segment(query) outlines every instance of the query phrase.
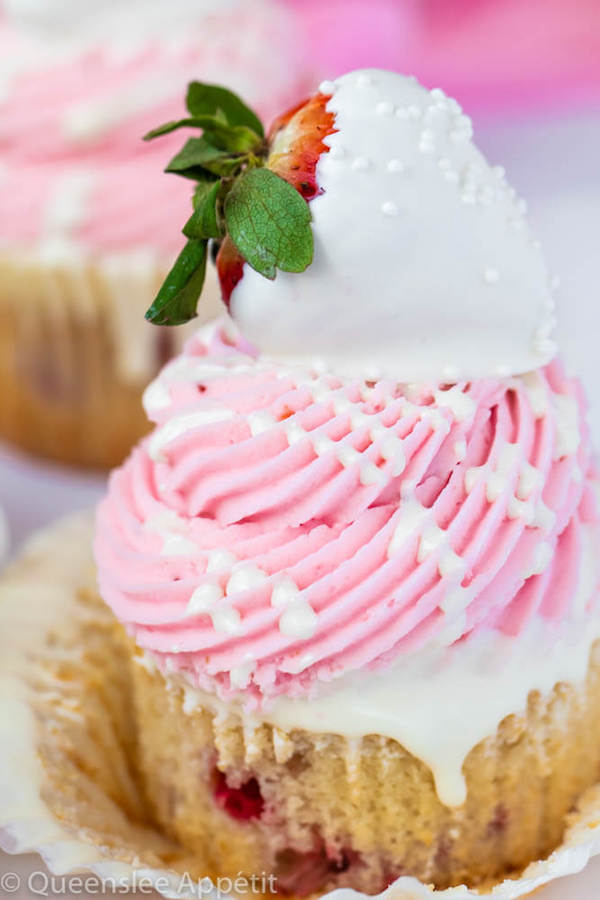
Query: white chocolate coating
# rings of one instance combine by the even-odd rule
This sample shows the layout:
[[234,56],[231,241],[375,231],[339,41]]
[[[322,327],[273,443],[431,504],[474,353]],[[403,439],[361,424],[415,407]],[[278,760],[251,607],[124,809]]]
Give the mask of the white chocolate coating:
[[390,375],[401,381],[446,381],[523,373],[547,363],[555,354],[553,305],[548,274],[538,243],[532,238],[524,216],[525,206],[506,182],[502,168],[490,166],[472,141],[472,125],[457,103],[438,90],[430,92],[410,78],[379,70],[364,70],[321,85],[322,92],[333,92],[327,108],[335,113],[337,132],[324,139],[331,149],[318,160],[317,181],[323,192],[310,203],[315,243],[314,262],[301,274],[278,273],[274,281],[267,280],[245,265],[244,276],[232,294],[231,311],[246,337],[265,353],[284,361],[322,363],[341,374]]

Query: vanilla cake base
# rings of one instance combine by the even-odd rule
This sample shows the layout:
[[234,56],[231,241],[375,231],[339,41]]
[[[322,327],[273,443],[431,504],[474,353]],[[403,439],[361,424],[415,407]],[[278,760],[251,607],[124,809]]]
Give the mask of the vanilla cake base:
[[439,801],[430,769],[393,740],[371,734],[360,740],[296,730],[286,733],[266,723],[252,729],[233,710],[226,716],[207,707],[188,708],[185,691],[134,654],[132,666],[138,740],[138,766],[153,814],[165,832],[205,859],[215,874],[267,871],[276,873],[279,888],[293,892],[349,886],[374,894],[401,875],[412,875],[439,888],[463,883],[478,885],[522,870],[531,860],[545,856],[561,841],[566,817],[583,791],[597,780],[600,765],[600,641],[593,647],[585,688],[558,684],[548,697],[531,692],[525,714],[506,717],[495,733],[469,753],[464,768],[468,798],[461,808],[449,808]]

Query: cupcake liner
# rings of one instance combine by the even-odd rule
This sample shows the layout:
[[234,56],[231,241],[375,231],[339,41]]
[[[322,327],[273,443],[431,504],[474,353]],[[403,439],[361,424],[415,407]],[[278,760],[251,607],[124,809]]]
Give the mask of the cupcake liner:
[[[151,885],[162,897],[225,897],[224,885],[213,888],[202,872],[201,861],[187,857],[186,852],[145,823],[145,807],[127,759],[133,740],[128,671],[115,620],[97,599],[91,550],[92,518],[86,513],[68,518],[32,540],[19,559],[7,569],[0,583],[0,847],[9,853],[39,853],[53,874],[85,873],[131,888]],[[600,849],[600,784],[586,793],[568,822],[563,842],[547,859],[530,864],[520,877],[477,890],[458,887],[438,892],[410,877],[400,877],[383,893],[394,900],[423,900],[428,897],[459,898],[492,897],[504,900],[526,896],[554,879],[579,872]],[[337,900],[355,900],[361,893],[340,888],[334,892]]]
[[157,328],[144,321],[144,315],[169,267],[147,250],[92,258],[70,246],[56,246],[34,256],[6,252],[0,255],[0,434],[24,449],[65,462],[106,468],[118,464],[149,427],[140,402],[143,387],[177,350],[197,324],[218,314],[221,308],[214,269],[209,267],[209,290],[194,324],[182,329]]

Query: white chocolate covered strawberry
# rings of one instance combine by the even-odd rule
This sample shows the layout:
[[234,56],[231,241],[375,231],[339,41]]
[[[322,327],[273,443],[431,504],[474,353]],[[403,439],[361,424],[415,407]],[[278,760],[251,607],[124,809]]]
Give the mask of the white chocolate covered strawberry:
[[[457,103],[439,90],[428,91],[411,78],[384,71],[365,69],[322,84],[315,96],[276,123],[267,138],[257,132],[254,143],[232,138],[213,170],[224,177],[214,186],[209,227],[194,236],[222,240],[218,263],[224,298],[246,338],[263,352],[276,358],[369,378],[391,376],[399,380],[444,382],[521,373],[547,363],[555,355],[553,303],[545,261],[526,224],[524,206],[506,180],[502,167],[491,167],[472,141],[472,125]],[[305,217],[283,179],[305,197],[310,215]],[[209,122],[201,141],[219,140]],[[195,196],[204,197],[202,181]],[[184,122],[202,126],[199,119]]]

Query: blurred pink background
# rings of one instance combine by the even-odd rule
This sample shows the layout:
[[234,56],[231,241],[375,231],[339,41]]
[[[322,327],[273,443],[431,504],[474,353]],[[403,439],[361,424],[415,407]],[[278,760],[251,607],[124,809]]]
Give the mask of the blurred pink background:
[[472,112],[508,109],[535,110],[546,107],[600,103],[600,3],[596,0],[368,0],[288,0],[301,20],[311,60],[316,68],[332,77],[357,66],[375,66],[395,69],[415,75],[429,87],[440,85]]

